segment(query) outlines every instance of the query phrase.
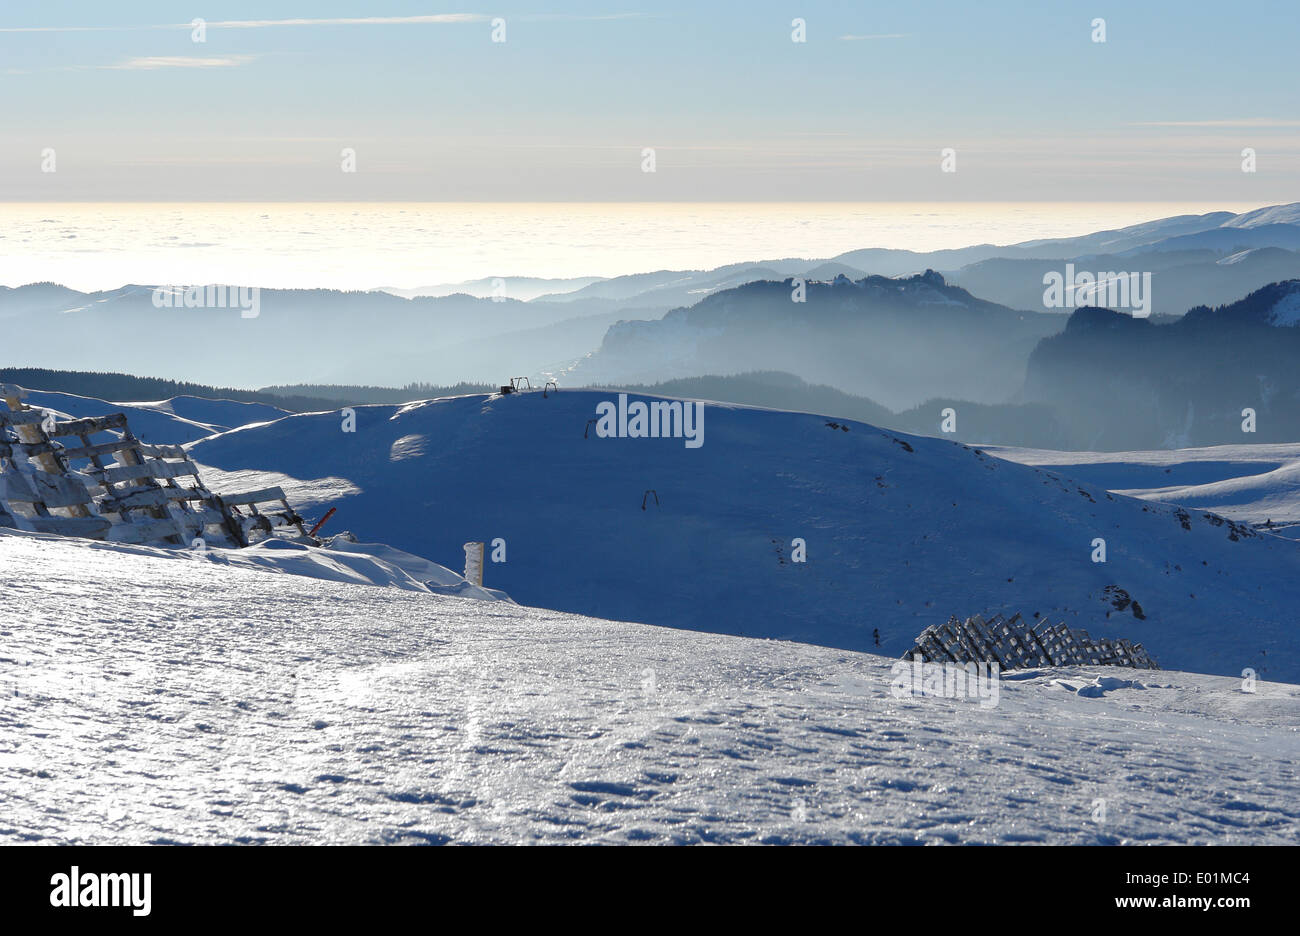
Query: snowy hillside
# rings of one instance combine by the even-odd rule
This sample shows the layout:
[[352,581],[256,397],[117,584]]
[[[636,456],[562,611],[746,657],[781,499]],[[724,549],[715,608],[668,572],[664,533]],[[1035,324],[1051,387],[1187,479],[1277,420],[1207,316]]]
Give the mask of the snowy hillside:
[[[1078,256],[1082,253],[1118,253],[1123,251],[1184,249],[1195,246],[1230,246],[1233,230],[1241,238],[1243,230],[1258,236],[1259,243],[1288,246],[1300,243],[1300,202],[1263,208],[1239,214],[1221,211],[1200,215],[1182,215],[1138,224],[1115,230],[1098,232],[1084,237],[1046,239],[1014,245],[1014,251],[1057,257]],[[1234,242],[1250,246],[1244,239]]]
[[83,418],[103,415],[109,412],[122,412],[126,414],[133,430],[142,441],[160,444],[176,444],[195,441],[209,435],[252,423],[273,420],[288,415],[287,411],[263,404],[221,400],[212,400],[186,396],[155,402],[107,403],[97,399],[60,392],[30,391],[26,402],[32,407],[54,412],[59,418]]
[[1226,228],[1254,228],[1271,225],[1300,225],[1300,203],[1271,206],[1240,214],[1222,224]]
[[[447,562],[469,540],[500,540],[506,562],[486,564],[485,585],[503,589],[522,604],[699,630],[796,640],[855,650],[873,650],[898,656],[927,624],[978,613],[1012,612],[1141,642],[1167,668],[1235,676],[1249,666],[1271,678],[1300,681],[1294,611],[1300,595],[1300,545],[1205,513],[1131,499],[943,440],[898,436],[858,423],[738,406],[706,405],[702,447],[686,448],[683,439],[599,438],[592,421],[605,393],[566,390],[559,393],[461,397],[399,407],[358,407],[355,433],[344,432],[340,414],[305,414],[216,436],[192,446],[192,456],[206,467],[296,479],[295,504],[305,513],[338,506],[338,524],[359,536]],[[1105,539],[1106,563],[1094,562],[1095,539]],[[807,562],[794,561],[802,539]]]
[[1280,535],[1300,536],[1300,443],[1281,444],[1229,445],[1189,449],[1136,452],[1063,452],[994,446],[989,452],[1011,461],[1038,466],[1130,496],[1214,511],[1243,523],[1262,524],[1272,521]]
[[1300,686],[1263,682],[1246,694],[1240,680],[1169,672],[1022,671],[1002,681],[995,706],[947,698],[894,696],[890,663],[872,655],[583,618],[558,613],[92,549],[76,542],[0,536],[0,565],[7,579],[0,686],[0,843],[413,843],[476,842],[1133,843],[1296,844],[1299,838]]

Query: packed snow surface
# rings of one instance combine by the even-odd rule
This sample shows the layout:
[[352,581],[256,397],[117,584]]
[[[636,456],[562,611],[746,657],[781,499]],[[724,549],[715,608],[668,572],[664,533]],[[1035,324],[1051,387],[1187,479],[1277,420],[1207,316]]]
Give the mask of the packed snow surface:
[[889,660],[868,654],[587,618],[511,605],[311,579],[25,536],[5,536],[0,541],[6,601],[0,616],[0,843],[488,843],[492,842],[1131,843],[1300,843],[1300,686],[1263,682],[1243,693],[1241,680],[1162,671],[1076,669],[1006,673],[994,707],[945,697],[894,697]]

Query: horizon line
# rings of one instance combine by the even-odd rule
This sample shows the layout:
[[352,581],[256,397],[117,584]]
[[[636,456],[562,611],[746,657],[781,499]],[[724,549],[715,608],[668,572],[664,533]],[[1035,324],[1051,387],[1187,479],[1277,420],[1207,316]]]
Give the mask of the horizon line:
[[1182,198],[1139,199],[1135,198],[1103,199],[873,199],[812,198],[796,200],[784,199],[695,199],[633,200],[611,199],[505,199],[499,200],[465,199],[456,200],[428,199],[393,200],[381,199],[126,199],[0,199],[0,205],[225,205],[567,205],[899,205],[909,204],[930,205],[1005,205],[1009,204],[1060,205],[1179,204],[1220,202],[1236,204],[1258,204],[1262,207],[1296,204],[1300,201],[1264,199],[1206,198]]

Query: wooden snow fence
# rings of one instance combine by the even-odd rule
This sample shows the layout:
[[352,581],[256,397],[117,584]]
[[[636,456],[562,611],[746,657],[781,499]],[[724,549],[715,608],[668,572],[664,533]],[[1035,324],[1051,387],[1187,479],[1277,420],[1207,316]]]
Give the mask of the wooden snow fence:
[[211,493],[203,484],[198,469],[181,446],[145,444],[134,436],[124,413],[60,421],[45,412],[25,406],[23,388],[0,384],[0,527],[138,544],[188,545],[201,538],[205,545],[244,547],[257,532],[268,536],[275,527],[294,527],[305,536],[302,518],[293,510],[279,486],[225,497]]
[[961,622],[954,616],[945,624],[927,627],[918,637],[913,648],[903,655],[906,660],[920,657],[923,662],[996,662],[1004,669],[1076,665],[1108,665],[1150,669],[1160,668],[1140,644],[1132,644],[1127,639],[1091,638],[1085,630],[1067,628],[1064,624],[1031,626],[1017,614],[1008,620],[998,614],[986,621],[978,615]]

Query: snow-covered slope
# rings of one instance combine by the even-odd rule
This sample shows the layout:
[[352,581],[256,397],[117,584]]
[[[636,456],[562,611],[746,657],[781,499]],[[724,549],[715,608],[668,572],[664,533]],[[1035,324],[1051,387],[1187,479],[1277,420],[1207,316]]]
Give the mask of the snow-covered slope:
[[1042,255],[1044,249],[1053,251],[1052,256],[1069,258],[1084,252],[1099,253],[1117,253],[1150,250],[1188,249],[1194,247],[1267,246],[1292,246],[1300,242],[1300,203],[1267,207],[1240,214],[1222,211],[1199,215],[1188,215],[1171,217],[1080,237],[1047,239],[1016,244],[1008,250],[1008,255],[1031,253]]
[[[431,561],[384,544],[358,542],[349,534],[335,537],[337,527],[321,533],[327,537],[325,549],[284,538],[269,538],[248,549],[141,547],[134,552],[166,558],[208,562],[332,580],[393,587],[492,600],[508,599],[504,592],[472,585],[461,575]],[[201,423],[181,414],[208,419],[220,418],[241,426],[237,420],[248,419],[248,425],[263,425],[288,413],[266,405],[183,397],[157,402],[118,404],[64,393],[33,391],[27,397],[31,405],[64,418],[79,418],[121,411],[127,413],[132,429],[138,437],[166,444],[206,437],[229,427],[214,423]],[[282,484],[290,502],[311,504],[323,496],[332,498],[355,492],[358,488],[343,479],[313,479],[310,484],[266,472],[224,472],[210,468],[204,481],[226,495]],[[133,551],[118,543],[90,542],[90,547]],[[116,432],[95,433],[95,442],[120,434]],[[0,535],[24,535],[8,528],[0,528]],[[463,558],[457,551],[448,557],[459,565]]]
[[6,600],[0,613],[0,843],[396,843],[493,842],[1122,843],[1297,844],[1300,827],[1300,686],[1263,682],[1246,694],[1239,679],[1156,672],[1019,672],[1001,682],[996,706],[945,698],[894,696],[889,661],[866,654],[582,618],[563,614],[94,549],[75,542],[0,536]]
[[[713,403],[705,406],[704,445],[688,450],[681,439],[599,438],[592,420],[605,393],[566,390],[559,393],[460,397],[413,405],[358,407],[355,433],[344,432],[340,414],[307,414],[215,436],[192,447],[196,461],[228,471],[271,471],[300,480],[303,493],[323,478],[315,508],[338,505],[338,523],[362,537],[447,561],[466,541],[502,539],[506,562],[487,564],[485,581],[525,604],[700,630],[805,641],[849,649],[873,649],[878,629],[881,653],[902,654],[922,627],[955,616],[1011,611],[1142,642],[1164,667],[1230,675],[1250,666],[1276,679],[1300,680],[1300,646],[1294,612],[1300,597],[1300,545],[1203,513],[1131,499],[943,440],[894,435],[862,423]],[[1106,540],[1106,563],[1093,562],[1096,538]],[[796,539],[805,541],[807,563],[795,562]]]
[[272,421],[288,415],[288,411],[263,403],[212,399],[190,396],[178,396],[160,402],[126,404],[134,407],[154,409],[159,412],[172,414],[180,418],[224,429],[229,429],[257,422]]
[[1040,467],[1126,495],[1213,511],[1244,523],[1263,524],[1271,520],[1282,535],[1300,536],[1300,447],[1298,443],[1285,444],[1231,445],[1172,450],[1135,452],[1066,452],[993,446],[988,450],[1003,459]]
[[1271,206],[1240,214],[1222,224],[1224,228],[1253,228],[1275,224],[1300,225],[1300,202],[1290,204]]
[[48,410],[63,418],[80,418],[103,415],[113,412],[125,412],[135,436],[147,442],[157,444],[180,444],[195,441],[206,436],[256,422],[270,421],[286,416],[289,412],[263,404],[180,396],[168,400],[149,402],[111,402],[67,393],[30,390],[25,402],[32,407]]
[[1167,238],[1155,243],[1119,252],[1120,256],[1136,255],[1150,251],[1179,251],[1207,249],[1220,251],[1256,247],[1278,247],[1292,250],[1300,248],[1300,226],[1293,224],[1263,224],[1237,227],[1224,226],[1192,234]]

